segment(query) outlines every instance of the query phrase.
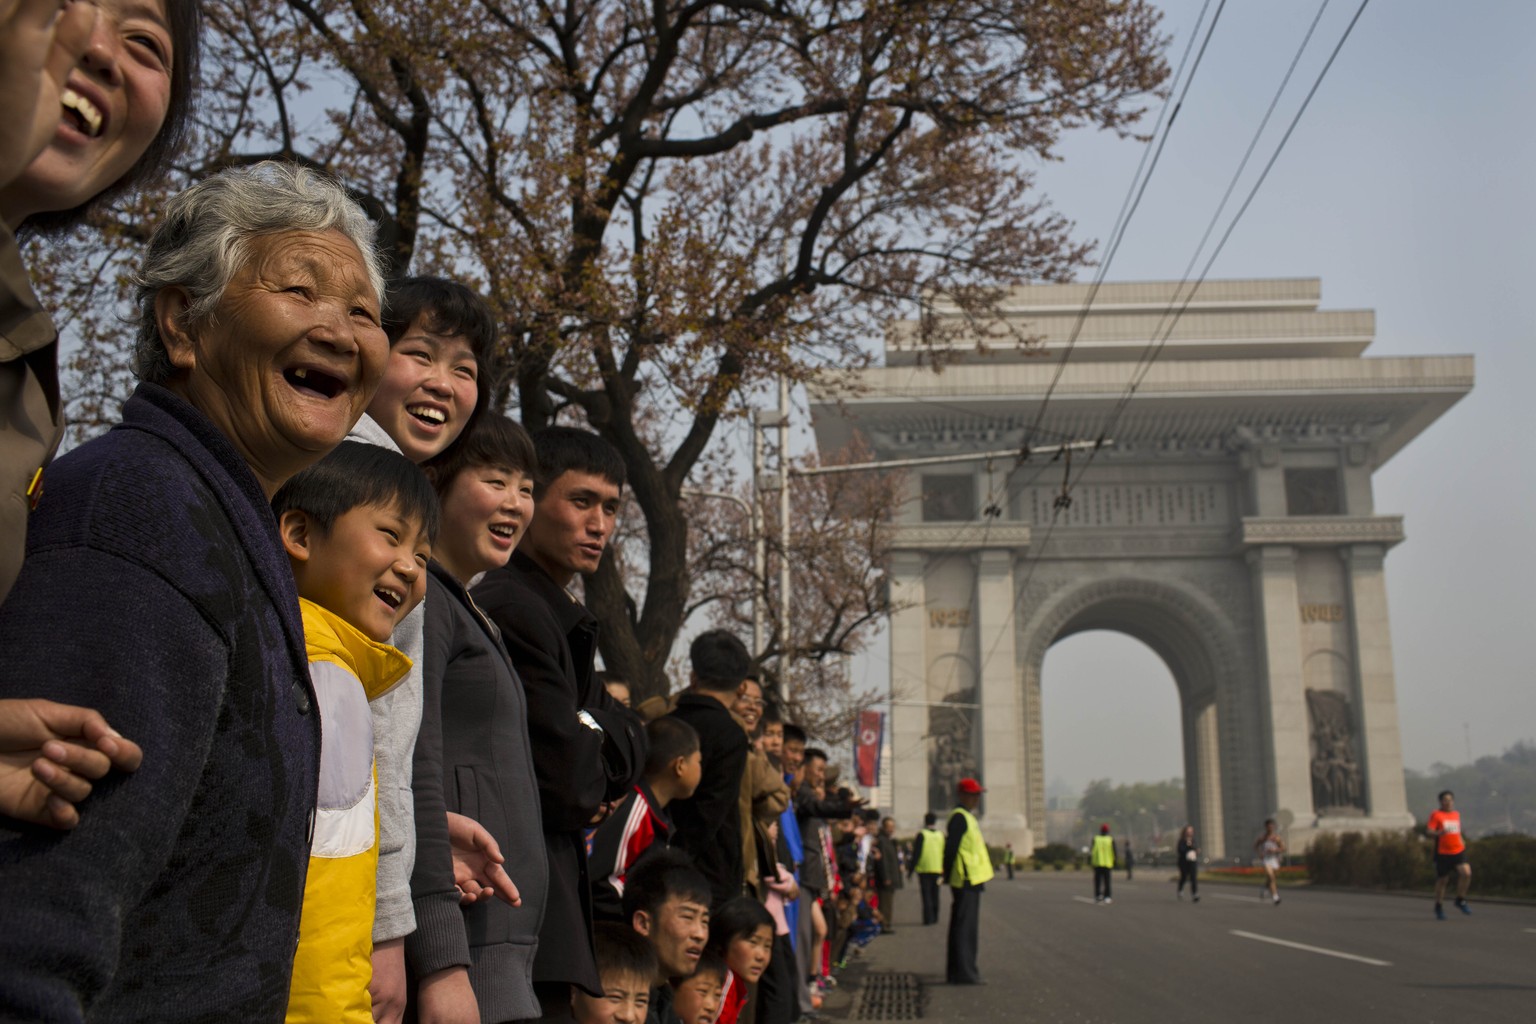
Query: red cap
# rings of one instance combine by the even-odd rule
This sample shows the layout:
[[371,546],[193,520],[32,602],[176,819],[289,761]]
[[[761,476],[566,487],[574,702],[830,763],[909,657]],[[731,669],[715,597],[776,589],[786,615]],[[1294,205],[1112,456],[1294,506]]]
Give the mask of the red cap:
[[1102,834],[1108,834],[1110,831],[1110,826],[1107,822],[1101,825],[1100,830]]
[[967,777],[959,780],[958,789],[960,793],[971,794],[980,794],[986,792],[985,788],[975,779]]

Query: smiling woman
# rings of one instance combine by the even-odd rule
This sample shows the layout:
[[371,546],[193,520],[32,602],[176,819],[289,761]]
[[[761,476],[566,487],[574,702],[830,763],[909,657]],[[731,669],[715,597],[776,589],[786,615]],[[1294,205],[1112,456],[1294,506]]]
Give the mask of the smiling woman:
[[34,293],[16,242],[16,233],[61,231],[79,225],[91,208],[161,173],[189,126],[199,46],[199,6],[196,0],[30,0],[0,3],[0,197],[0,601],[20,569],[28,513],[41,499],[42,471],[63,433],[56,329]]
[[0,615],[0,648],[7,656],[0,697],[46,696],[94,707],[145,750],[141,771],[98,787],[78,828],[60,837],[0,826],[0,901],[8,916],[0,941],[0,1018],[79,1019],[80,1006],[111,1019],[282,1021],[284,1015],[317,788],[320,735],[294,581],[267,501],[278,484],[337,445],[365,408],[382,373],[388,347],[379,320],[379,273],[369,221],[336,184],[307,170],[266,163],[209,178],[172,200],[144,258],[138,297],[138,387],[114,430],[73,450],[49,468],[49,500],[32,516],[29,559]]

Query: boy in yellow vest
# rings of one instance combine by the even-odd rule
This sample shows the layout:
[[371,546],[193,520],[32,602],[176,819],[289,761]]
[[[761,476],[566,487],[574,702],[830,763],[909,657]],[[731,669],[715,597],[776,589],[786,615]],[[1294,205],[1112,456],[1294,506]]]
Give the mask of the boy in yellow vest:
[[979,900],[985,884],[993,875],[992,862],[975,813],[985,789],[975,778],[962,778],[958,784],[958,806],[951,812],[946,833],[943,856],[943,871],[953,896],[947,947],[947,981],[951,984],[983,984],[977,965],[979,934]]
[[424,597],[426,567],[440,519],[436,496],[423,473],[404,456],[379,446],[346,441],[324,459],[289,480],[274,496],[273,509],[296,579],[322,734],[320,789],[287,1014],[288,1024],[373,1024],[370,980],[378,853],[378,823],[370,701],[392,690],[412,667],[410,659],[386,643],[395,627]]

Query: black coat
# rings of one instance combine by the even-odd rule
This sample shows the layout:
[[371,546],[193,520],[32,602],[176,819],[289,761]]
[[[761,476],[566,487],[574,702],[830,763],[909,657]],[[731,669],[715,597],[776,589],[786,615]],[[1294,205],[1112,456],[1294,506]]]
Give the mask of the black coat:
[[473,591],[475,601],[498,628],[527,695],[528,727],[540,799],[549,872],[548,898],[533,975],[536,982],[574,983],[594,995],[602,994],[592,944],[590,891],[583,829],[605,802],[620,799],[638,779],[644,767],[646,747],[642,721],[611,698],[593,674],[598,624],[589,611],[522,552],[515,552],[505,568],[491,571]]
[[702,780],[692,797],[674,802],[669,807],[676,831],[674,844],[687,852],[710,883],[713,907],[741,895],[744,881],[743,847],[741,829],[741,780],[747,764],[749,745],[745,732],[722,702],[701,693],[684,693],[669,716],[690,724],[699,735],[702,760]]
[[[419,978],[454,965],[467,965],[483,1020],[496,1022],[539,1017],[541,1008],[532,988],[532,968],[547,901],[548,873],[536,779],[530,747],[525,694],[493,625],[483,618],[459,583],[435,561],[430,565],[423,657],[423,715],[415,750],[413,780],[418,840],[411,888],[418,929],[406,939],[413,974]],[[497,842],[522,900],[516,909],[495,898],[460,908],[446,826],[445,811],[467,815],[482,824]]]
[[321,737],[295,584],[266,496],[243,456],[206,417],[169,390],[143,383],[123,408],[123,423],[49,466],[46,498],[31,519],[28,560],[0,615],[0,697],[45,697],[95,708],[145,752],[141,769],[96,781],[75,830],[63,832],[0,819],[0,1020],[282,1021],[285,1014],[317,796]]

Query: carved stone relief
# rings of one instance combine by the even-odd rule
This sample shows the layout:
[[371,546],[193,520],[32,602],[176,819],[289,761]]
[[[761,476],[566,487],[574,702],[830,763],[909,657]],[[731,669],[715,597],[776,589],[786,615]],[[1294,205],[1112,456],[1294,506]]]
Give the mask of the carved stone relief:
[[1364,806],[1361,770],[1354,751],[1354,724],[1349,700],[1344,694],[1308,688],[1305,692],[1311,726],[1311,768],[1314,808],[1319,816],[1363,814]]

